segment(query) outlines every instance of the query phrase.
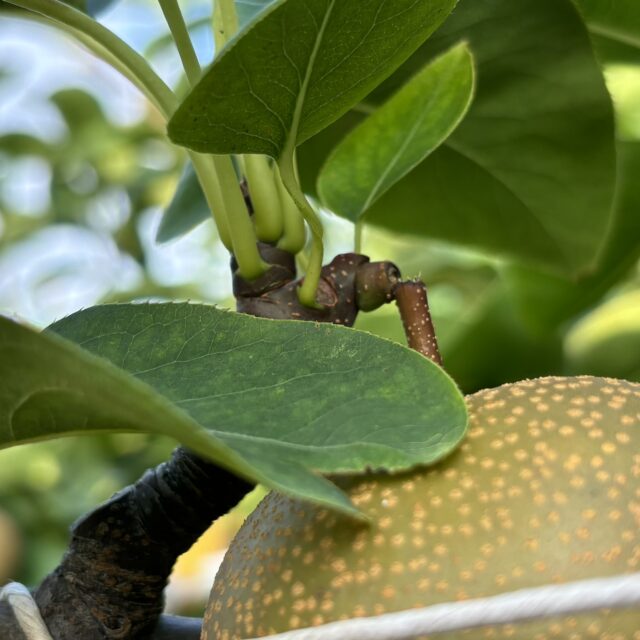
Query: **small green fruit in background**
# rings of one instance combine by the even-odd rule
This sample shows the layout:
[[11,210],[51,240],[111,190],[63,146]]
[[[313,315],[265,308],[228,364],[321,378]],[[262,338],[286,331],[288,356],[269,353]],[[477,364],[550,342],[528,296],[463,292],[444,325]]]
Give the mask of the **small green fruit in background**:
[[[203,626],[203,640],[232,640],[271,634],[361,616],[370,616],[439,603],[493,595],[528,587],[635,572],[640,568],[640,385],[622,381],[582,377],[578,378],[546,378],[507,385],[468,396],[471,421],[468,438],[456,453],[432,468],[401,475],[371,475],[349,481],[350,498],[373,522],[367,527],[323,509],[273,493],[267,496],[245,523],[230,547],[213,587]],[[629,610],[621,612],[605,612],[478,630],[475,634],[439,634],[443,640],[470,638],[639,640],[640,611]]]

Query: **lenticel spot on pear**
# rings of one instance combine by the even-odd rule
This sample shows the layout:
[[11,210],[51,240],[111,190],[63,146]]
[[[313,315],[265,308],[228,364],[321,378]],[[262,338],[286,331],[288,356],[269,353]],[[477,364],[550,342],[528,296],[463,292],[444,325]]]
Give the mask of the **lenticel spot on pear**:
[[[203,627],[203,640],[239,640],[346,619],[498,594],[518,589],[635,572],[640,569],[640,384],[581,376],[577,378],[546,378],[509,384],[469,396],[470,428],[467,439],[455,453],[435,466],[399,475],[375,474],[349,480],[348,491],[355,505],[371,518],[371,526],[363,525],[327,510],[274,493],[267,496],[243,526],[233,542],[214,583]],[[523,640],[640,640],[640,611],[600,612],[436,636],[445,640],[492,638]]]

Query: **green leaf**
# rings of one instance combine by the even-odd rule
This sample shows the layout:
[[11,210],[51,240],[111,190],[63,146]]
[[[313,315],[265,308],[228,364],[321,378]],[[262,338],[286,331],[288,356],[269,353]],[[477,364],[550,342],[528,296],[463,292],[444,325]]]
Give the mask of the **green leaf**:
[[[355,222],[366,212],[373,203],[441,144],[459,124],[470,106],[474,89],[474,67],[472,54],[465,43],[461,43],[426,66],[381,107],[348,135],[332,153],[319,176],[318,191],[326,207]],[[389,210],[387,215],[393,215],[393,210]]]
[[414,352],[364,333],[333,326],[259,319],[204,306],[166,304],[158,305],[112,305],[96,307],[75,314],[53,325],[42,335],[0,317],[0,446],[75,433],[103,431],[132,431],[168,434],[196,451],[239,474],[282,491],[354,513],[344,496],[329,482],[309,470],[330,472],[361,471],[369,467],[397,470],[435,461],[450,452],[463,436],[466,424],[465,403],[451,379],[440,369]]
[[[175,42],[170,31],[155,38],[147,44],[143,52],[144,58],[150,58],[155,56],[167,48],[175,46]],[[204,28],[210,31],[212,22],[211,16],[205,16],[186,23],[187,29],[192,37],[197,32]]]
[[637,381],[640,377],[640,288],[636,287],[610,299],[583,318],[572,329],[567,337],[565,349],[568,361],[568,369],[581,374],[586,371],[591,374]]
[[239,21],[241,28],[253,21],[264,9],[276,0],[236,0],[235,3]]
[[629,63],[636,64],[640,63],[640,6],[636,0],[575,0],[585,19],[592,36],[593,43],[600,59],[607,63]]
[[457,0],[393,0],[281,0],[272,4],[242,33],[227,46],[187,97],[169,122],[168,132],[173,141],[196,150],[220,154],[243,153],[264,154],[279,159],[285,150],[290,154],[296,146],[320,131],[348,110],[407,59],[442,22],[453,8]]
[[173,198],[162,218],[156,237],[156,242],[163,243],[183,235],[211,217],[210,211],[199,182],[191,163],[187,163],[179,182]]
[[640,49],[640,4],[635,0],[575,0],[586,21],[591,32],[596,35],[618,43]]
[[563,362],[562,340],[558,332],[539,333],[532,331],[522,319],[512,297],[501,282],[497,282],[494,286],[485,292],[480,303],[463,315],[440,343],[441,349],[447,369],[467,394],[485,388],[491,388],[505,383],[557,373],[561,369]]
[[558,277],[516,265],[505,268],[505,275],[523,316],[532,327],[543,330],[565,322],[594,304],[601,298],[634,267],[640,257],[640,184],[638,180],[640,173],[640,142],[618,142],[618,186],[615,211],[597,269],[577,280]]
[[62,0],[67,4],[86,13],[91,16],[95,17],[102,12],[118,1],[119,0]]
[[[446,142],[380,199],[371,210],[367,220],[395,231],[440,239],[572,274],[591,268],[609,222],[615,182],[614,124],[611,102],[585,26],[569,0],[462,0],[442,28],[404,65],[365,101],[369,107],[382,103],[437,54],[462,39],[467,40],[477,62],[478,89],[473,103],[463,122]],[[308,190],[319,162],[344,131],[343,119],[299,150],[303,184]]]

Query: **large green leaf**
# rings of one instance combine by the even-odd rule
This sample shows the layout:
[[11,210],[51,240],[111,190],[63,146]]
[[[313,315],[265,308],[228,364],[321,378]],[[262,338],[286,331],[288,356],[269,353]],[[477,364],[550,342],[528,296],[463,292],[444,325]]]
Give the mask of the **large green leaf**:
[[268,5],[272,4],[276,0],[235,0],[235,3],[239,21],[241,28],[248,24],[258,16]]
[[505,275],[525,319],[531,326],[544,330],[566,321],[595,303],[617,282],[631,270],[640,257],[640,162],[640,142],[618,142],[619,161],[618,184],[615,212],[598,267],[594,272],[576,280],[567,279],[514,265],[505,270]]
[[635,0],[574,0],[583,14],[589,28],[597,52],[603,62],[640,63],[640,4]]
[[157,234],[156,240],[161,243],[169,241],[184,234],[211,217],[210,210],[199,182],[192,165],[188,162],[181,177],[174,195],[162,218]]
[[[372,207],[368,220],[393,230],[440,239],[574,273],[590,268],[608,226],[615,181],[614,125],[611,103],[584,24],[569,0],[462,0],[444,26],[367,100],[369,106],[382,103],[430,59],[462,38],[468,40],[477,62],[478,90],[468,115],[449,139]],[[318,166],[359,114],[353,112],[300,149],[302,176],[308,190]]]
[[575,0],[590,28],[593,33],[618,43],[640,49],[640,4],[635,0]]
[[290,493],[348,511],[352,509],[342,494],[329,482],[309,471],[360,471],[369,467],[396,470],[434,461],[450,452],[462,437],[466,421],[464,402],[453,382],[443,371],[418,354],[365,333],[333,326],[259,319],[206,306],[165,304],[161,305],[106,305],[79,312],[55,324],[42,335],[0,317],[0,446],[74,433],[104,431],[140,431],[166,434],[241,475]]
[[565,348],[569,370],[581,374],[588,371],[590,374],[636,381],[640,379],[640,287],[636,287],[610,299],[578,322],[568,335]]
[[[354,222],[366,212],[373,203],[441,144],[459,124],[471,104],[474,87],[474,67],[472,54],[465,43],[461,43],[426,66],[391,98],[345,138],[328,159],[319,177],[317,190],[327,207]],[[393,216],[393,209],[387,212]]]
[[279,159],[286,148],[290,155],[296,146],[320,131],[348,110],[407,59],[442,22],[453,8],[456,0],[316,0],[281,0],[271,5],[239,36],[226,47],[178,109],[169,123],[169,135],[175,142],[197,150],[221,154],[240,153],[266,154]]

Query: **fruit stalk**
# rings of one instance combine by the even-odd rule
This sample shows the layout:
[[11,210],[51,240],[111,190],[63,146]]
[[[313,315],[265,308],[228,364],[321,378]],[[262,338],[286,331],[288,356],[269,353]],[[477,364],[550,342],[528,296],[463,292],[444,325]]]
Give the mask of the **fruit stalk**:
[[400,313],[409,346],[442,367],[442,361],[428,302],[426,286],[422,281],[416,280],[399,283],[395,289],[395,297]]

